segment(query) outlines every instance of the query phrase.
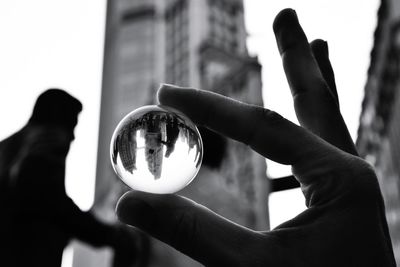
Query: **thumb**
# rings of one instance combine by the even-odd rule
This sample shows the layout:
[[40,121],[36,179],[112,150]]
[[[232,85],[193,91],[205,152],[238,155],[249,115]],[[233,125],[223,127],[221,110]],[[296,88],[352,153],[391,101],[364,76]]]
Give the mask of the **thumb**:
[[233,223],[202,206],[186,198],[175,195],[157,195],[136,191],[127,193],[121,197],[117,205],[116,212],[120,221],[139,228],[156,238],[168,244],[183,253],[207,266],[234,266],[239,261],[242,256],[238,251],[243,251],[243,244],[250,244],[259,239],[258,233]]

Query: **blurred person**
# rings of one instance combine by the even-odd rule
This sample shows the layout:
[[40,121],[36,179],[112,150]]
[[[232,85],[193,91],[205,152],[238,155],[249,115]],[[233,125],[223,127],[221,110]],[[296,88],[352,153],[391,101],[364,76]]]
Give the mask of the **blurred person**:
[[141,265],[138,259],[144,260],[144,256],[138,257],[145,240],[140,233],[121,224],[112,225],[101,222],[92,213],[81,211],[67,195],[65,188],[65,162],[71,143],[74,139],[74,129],[78,121],[78,115],[82,109],[81,102],[64,91],[59,89],[49,89],[40,95],[35,104],[31,117],[26,125],[20,130],[6,139],[0,142],[0,203],[1,207],[0,236],[1,249],[0,254],[0,266],[33,266],[50,267],[61,266],[62,254],[65,247],[72,238],[76,238],[95,247],[110,246],[114,249],[114,266],[137,266]]
[[157,94],[160,104],[170,106],[184,112],[195,122],[248,145],[264,156],[282,164],[291,165],[294,176],[300,182],[308,210],[270,231],[258,232],[233,223],[189,199],[176,195],[157,195],[141,192],[129,192],[122,196],[117,206],[117,215],[121,221],[137,227],[182,252],[206,266],[275,266],[290,267],[335,266],[396,267],[386,219],[383,200],[375,173],[371,166],[359,157],[340,112],[333,70],[329,59],[327,43],[318,39],[309,43],[300,25],[295,10],[285,9],[279,13],[275,19],[273,26],[284,68],[293,97],[294,105],[300,126],[294,124],[272,111],[258,106],[250,105],[207,91],[163,85]]

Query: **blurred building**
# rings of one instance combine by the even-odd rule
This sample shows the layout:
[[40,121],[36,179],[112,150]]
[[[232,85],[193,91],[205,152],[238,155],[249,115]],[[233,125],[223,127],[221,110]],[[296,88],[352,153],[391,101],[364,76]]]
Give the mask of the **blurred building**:
[[[256,58],[250,57],[247,51],[243,4],[241,0],[108,0],[101,111],[95,201],[93,209],[100,218],[110,221],[115,221],[114,209],[117,200],[126,189],[116,177],[111,167],[109,155],[109,146],[112,133],[120,119],[135,108],[155,102],[155,94],[160,82],[207,89],[250,103],[262,106],[261,77],[261,67]],[[201,128],[205,151],[203,165],[196,179],[185,190],[178,192],[204,205],[235,222],[256,230],[268,229],[268,202],[269,185],[267,180],[265,159],[244,145],[220,136],[209,130]],[[149,266],[199,266],[199,264],[165,245],[152,239],[151,260]],[[74,267],[109,266],[111,253],[108,249],[94,250],[78,244],[74,251]]]
[[371,61],[368,73],[368,78],[365,89],[365,97],[362,106],[362,112],[360,118],[360,123],[358,134],[357,146],[360,154],[376,168],[382,192],[385,200],[387,220],[389,225],[393,246],[398,266],[400,266],[400,91],[400,1],[394,0],[382,0],[380,8],[378,12],[378,22],[375,34],[374,45],[371,54]]

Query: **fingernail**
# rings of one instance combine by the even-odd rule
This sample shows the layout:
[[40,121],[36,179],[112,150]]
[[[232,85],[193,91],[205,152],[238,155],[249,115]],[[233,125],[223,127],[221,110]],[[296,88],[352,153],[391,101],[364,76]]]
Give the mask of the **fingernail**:
[[288,8],[279,12],[276,17],[273,24],[273,28],[274,32],[277,32],[282,29],[282,27],[286,26],[290,26],[298,23],[298,19],[296,11],[293,9]]
[[326,41],[321,39],[316,39],[311,43],[311,47],[313,54],[317,57],[321,58],[325,58],[329,57],[328,54],[328,45]]
[[159,95],[160,91],[167,90],[174,88],[174,86],[170,84],[164,83],[160,83],[159,87],[157,91],[157,95],[158,93]]
[[300,41],[307,40],[305,35],[301,27],[295,10],[291,9],[284,9],[277,15],[275,19],[273,24],[273,28],[277,41],[278,47],[281,54],[287,49],[294,46]]
[[289,10],[298,21],[298,19],[297,12],[293,9],[289,8]]
[[161,83],[160,86],[160,88],[175,88],[176,86],[172,84],[165,83]]
[[176,100],[177,96],[182,94],[182,92],[186,91],[187,88],[183,87],[181,87],[169,84],[163,84],[161,88],[159,89],[157,93],[157,97],[158,103],[173,107],[178,101]]
[[162,98],[162,96],[160,95],[164,94],[165,90],[169,90],[174,88],[174,86],[170,84],[164,83],[160,83],[160,86],[158,90],[157,91],[157,96],[156,98],[159,105],[160,103],[160,98]]
[[325,54],[328,58],[329,57],[329,53],[328,42],[326,41],[324,41],[324,48]]

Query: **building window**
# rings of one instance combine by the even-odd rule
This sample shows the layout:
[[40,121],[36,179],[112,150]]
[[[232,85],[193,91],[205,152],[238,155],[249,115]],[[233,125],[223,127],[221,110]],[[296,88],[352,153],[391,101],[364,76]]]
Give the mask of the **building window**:
[[131,9],[129,9],[123,13],[122,17],[122,21],[124,24],[131,23],[132,23],[150,18],[153,18],[155,15],[155,11],[154,7],[150,6],[141,6],[143,7],[138,7]]
[[387,127],[391,118],[393,111],[394,99],[396,99],[397,90],[400,84],[399,74],[400,70],[400,58],[399,54],[400,50],[400,21],[392,25],[391,32],[391,36],[389,45],[388,49],[386,53],[386,58],[385,67],[381,79],[381,85],[379,89],[378,98],[376,105],[377,115],[382,119],[384,123],[380,133],[381,135],[385,135],[387,132]]
[[166,26],[166,81],[169,83],[175,84],[183,86],[188,85],[189,77],[188,68],[189,70],[189,52],[188,5],[186,0],[178,0],[167,9],[165,14]]
[[236,52],[238,48],[238,18],[239,8],[236,3],[231,3],[227,1],[217,1],[209,1],[209,6],[210,10],[209,14],[210,28],[210,38],[213,43],[217,46],[225,49],[228,51]]

